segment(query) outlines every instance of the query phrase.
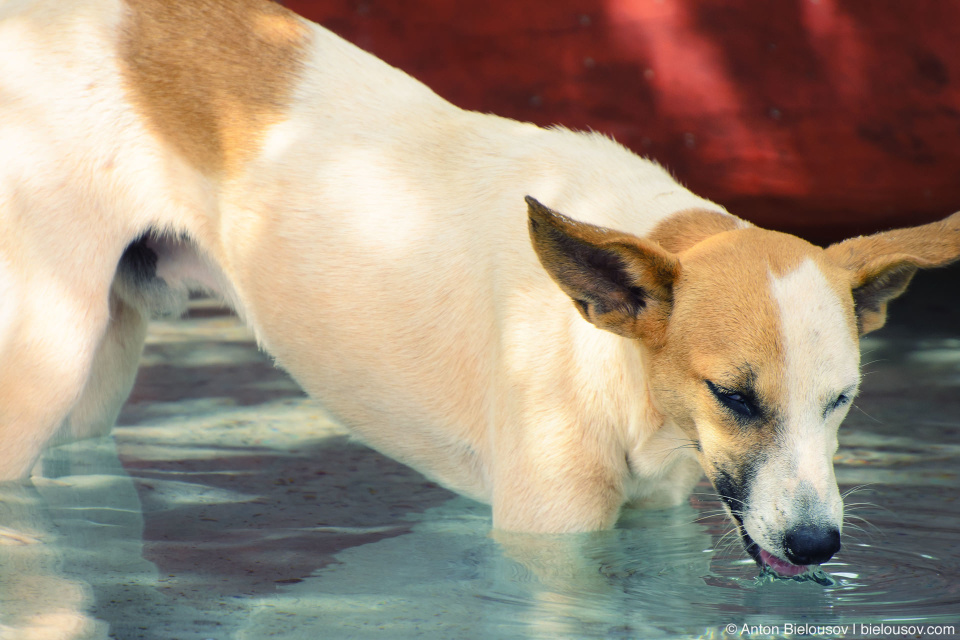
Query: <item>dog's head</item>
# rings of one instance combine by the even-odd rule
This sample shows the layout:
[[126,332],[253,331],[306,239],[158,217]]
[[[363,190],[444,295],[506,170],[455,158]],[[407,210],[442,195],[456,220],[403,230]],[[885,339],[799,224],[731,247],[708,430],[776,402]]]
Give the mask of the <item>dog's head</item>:
[[945,265],[960,255],[960,213],[938,223],[849,240],[824,250],[791,235],[755,228],[731,216],[704,211],[679,214],[662,223],[647,239],[574,221],[528,198],[531,238],[542,264],[588,322],[643,344],[653,399],[659,411],[687,434],[703,468],[738,527],[749,554],[782,575],[796,575],[831,558],[840,548],[843,506],[834,476],[832,459],[837,447],[837,431],[857,392],[859,383],[859,336],[884,325],[887,303],[903,292],[917,268]]

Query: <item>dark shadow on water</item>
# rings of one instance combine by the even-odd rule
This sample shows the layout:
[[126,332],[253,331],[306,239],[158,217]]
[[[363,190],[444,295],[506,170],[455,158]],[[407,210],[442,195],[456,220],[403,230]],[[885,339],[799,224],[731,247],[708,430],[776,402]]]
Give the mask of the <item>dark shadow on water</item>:
[[[256,405],[280,397],[302,397],[306,395],[291,383],[285,383],[288,377],[267,362],[253,362],[242,366],[228,365],[185,368],[174,365],[155,365],[141,368],[137,382],[149,387],[149,395],[138,389],[131,397],[131,403],[152,402],[176,402],[192,399],[228,398],[238,406]],[[283,381],[282,385],[277,385],[276,381]],[[132,415],[128,408],[126,416]]]
[[[406,467],[344,437],[338,436],[310,442],[282,455],[270,450],[226,451],[227,455],[190,459],[124,461],[125,470],[135,479],[145,518],[144,556],[156,565],[166,582],[189,584],[203,598],[269,594],[279,585],[297,582],[330,563],[341,550],[409,532],[411,524],[405,517],[449,500],[453,495]],[[184,500],[183,494],[203,496],[192,502]]]

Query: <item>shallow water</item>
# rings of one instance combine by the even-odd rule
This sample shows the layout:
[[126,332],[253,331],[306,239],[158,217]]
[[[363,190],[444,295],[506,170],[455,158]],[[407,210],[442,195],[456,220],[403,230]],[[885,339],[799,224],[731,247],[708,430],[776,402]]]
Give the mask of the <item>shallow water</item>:
[[[157,324],[152,332],[137,385],[113,437],[55,448],[44,457],[32,486],[0,486],[0,638],[245,639],[276,638],[605,638],[918,637],[907,625],[919,625],[921,637],[960,637],[960,305],[955,292],[960,270],[952,269],[935,276],[925,275],[895,311],[891,326],[864,341],[865,376],[862,394],[841,432],[836,474],[843,490],[862,487],[849,496],[843,550],[825,568],[832,585],[758,577],[705,482],[685,507],[659,511],[628,511],[614,531],[572,536],[490,535],[490,509],[445,491],[412,471],[353,442],[259,353],[236,320],[202,303],[185,322]],[[952,625],[954,630],[929,629],[927,625]]]

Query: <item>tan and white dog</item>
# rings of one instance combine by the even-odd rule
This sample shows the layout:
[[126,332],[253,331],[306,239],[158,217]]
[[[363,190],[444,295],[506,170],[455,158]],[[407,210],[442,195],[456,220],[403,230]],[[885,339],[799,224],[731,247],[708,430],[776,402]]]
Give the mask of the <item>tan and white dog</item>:
[[858,336],[883,325],[887,301],[902,293],[915,270],[949,263],[960,255],[960,214],[934,224],[847,241],[823,250],[795,237],[757,228],[679,186],[664,170],[601,136],[535,126],[457,109],[409,77],[310,22],[264,0],[5,0],[0,12],[0,480],[23,478],[48,442],[106,433],[132,386],[149,315],[182,309],[188,289],[203,288],[222,296],[252,328],[261,344],[305,389],[370,445],[466,495],[492,504],[495,528],[561,533],[611,527],[625,502],[668,504],[682,502],[706,471],[755,559],[787,575],[828,559],[838,550],[843,508],[832,469],[838,427],[859,387]]

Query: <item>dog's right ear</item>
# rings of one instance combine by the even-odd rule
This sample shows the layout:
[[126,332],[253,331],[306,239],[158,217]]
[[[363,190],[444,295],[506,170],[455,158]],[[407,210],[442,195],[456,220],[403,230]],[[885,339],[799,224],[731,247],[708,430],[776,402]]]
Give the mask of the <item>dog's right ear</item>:
[[881,328],[885,323],[888,303],[903,293],[918,268],[930,268],[944,266],[960,259],[960,211],[940,221],[924,225],[900,229],[854,238],[829,246],[826,250],[827,256],[850,271],[852,292],[860,335]]
[[653,243],[632,235],[576,221],[554,211],[528,196],[529,229],[533,246],[543,266],[564,292],[568,294],[583,317],[598,327],[625,337],[640,339],[650,346],[659,347],[662,343],[673,300],[673,285],[680,273],[680,264],[675,256]]

